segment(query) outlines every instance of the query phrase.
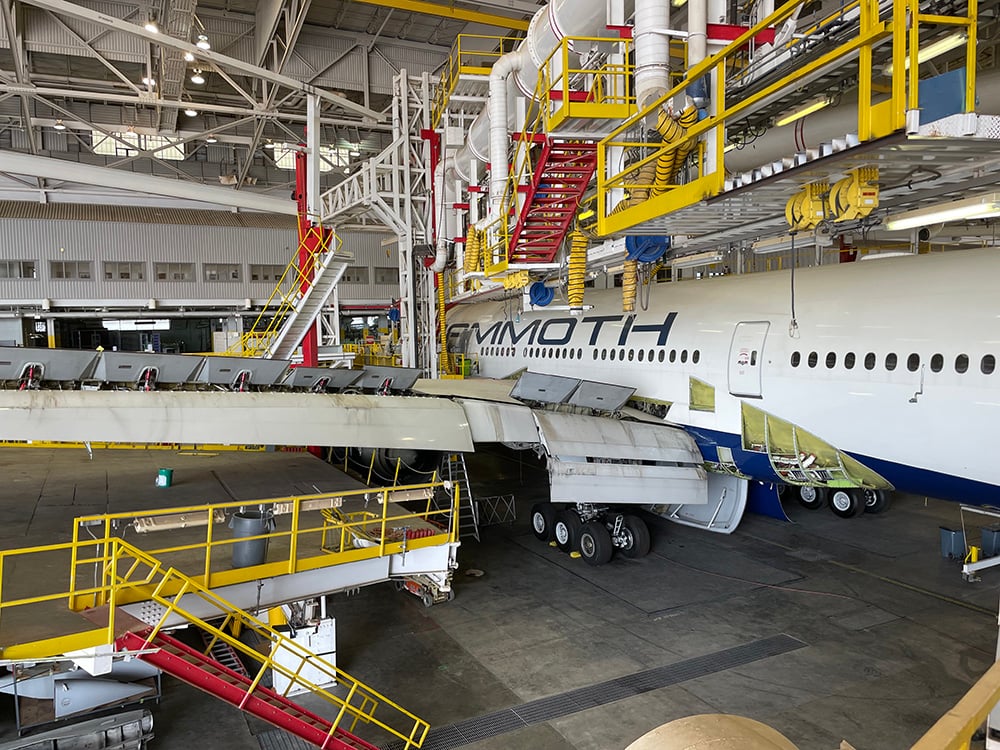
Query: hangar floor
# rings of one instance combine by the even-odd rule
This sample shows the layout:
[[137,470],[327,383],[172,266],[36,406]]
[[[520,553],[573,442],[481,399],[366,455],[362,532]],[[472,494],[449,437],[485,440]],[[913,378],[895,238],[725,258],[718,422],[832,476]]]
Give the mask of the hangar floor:
[[[576,750],[616,750],[664,721],[694,713],[723,712],[747,715],[773,725],[804,750],[834,750],[844,738],[860,750],[906,748],[952,705],[994,660],[1000,571],[985,571],[979,584],[963,583],[958,563],[940,558],[938,526],[958,524],[958,506],[916,497],[900,497],[886,514],[845,520],[788,504],[793,524],[750,515],[732,537],[713,535],[650,518],[654,541],[649,557],[593,568],[535,540],[526,524],[529,507],[546,495],[544,471],[531,455],[497,451],[469,457],[474,495],[516,494],[518,521],[485,529],[482,543],[469,542],[461,549],[455,601],[425,609],[418,599],[381,585],[329,600],[338,621],[338,664],[424,718],[435,727],[425,748]],[[355,482],[305,453],[170,454],[159,451],[99,451],[91,462],[83,451],[0,448],[0,546],[8,548],[68,539],[71,516],[156,506],[237,500],[352,487]],[[176,750],[205,746],[258,750],[301,747],[293,740],[177,682],[166,680],[161,704],[153,707],[157,749]],[[1,698],[0,740],[14,736],[12,699]],[[157,467],[174,467],[175,485],[167,490],[153,487]]]

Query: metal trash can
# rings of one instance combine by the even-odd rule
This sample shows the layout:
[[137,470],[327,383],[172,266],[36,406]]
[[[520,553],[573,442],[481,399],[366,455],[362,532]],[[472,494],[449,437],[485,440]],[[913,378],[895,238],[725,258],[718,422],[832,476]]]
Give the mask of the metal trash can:
[[[272,513],[268,511],[251,511],[241,510],[230,518],[229,526],[233,531],[234,539],[239,539],[267,534],[274,530],[275,524]],[[263,564],[266,559],[268,543],[269,539],[249,539],[245,541],[238,541],[233,543],[232,568],[239,568]]]
[[1000,524],[995,524],[981,528],[981,547],[983,557],[994,557],[1000,555]]
[[961,529],[957,530],[939,526],[940,534],[941,554],[943,558],[964,560],[966,552],[963,533]]
[[155,486],[166,488],[170,487],[172,484],[173,469],[169,468],[159,468],[155,482]]

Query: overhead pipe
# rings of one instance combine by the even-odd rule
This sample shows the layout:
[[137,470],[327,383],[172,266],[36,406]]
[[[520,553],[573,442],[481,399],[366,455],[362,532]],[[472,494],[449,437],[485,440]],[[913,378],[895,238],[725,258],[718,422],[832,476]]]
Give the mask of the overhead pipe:
[[641,112],[670,90],[669,38],[664,32],[670,27],[670,0],[636,0],[634,23],[634,41],[635,63],[634,82],[635,94],[638,108]]
[[[507,78],[524,67],[525,59],[521,44],[514,52],[501,56],[491,69],[489,81],[489,95],[488,106],[490,129],[489,163],[490,167],[490,218],[498,217],[509,170],[508,153],[509,138],[508,133]],[[540,11],[536,18],[544,12]]]

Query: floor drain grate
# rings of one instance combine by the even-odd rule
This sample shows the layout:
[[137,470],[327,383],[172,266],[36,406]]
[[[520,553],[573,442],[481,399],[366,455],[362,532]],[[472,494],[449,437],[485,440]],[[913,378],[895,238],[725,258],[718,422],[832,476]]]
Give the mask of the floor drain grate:
[[[793,651],[805,646],[804,641],[782,634],[698,657],[636,673],[587,687],[552,696],[431,730],[422,750],[448,750],[535,724],[547,722],[576,712],[621,700],[653,690],[674,685]],[[394,742],[383,746],[383,750],[401,750],[403,742]]]

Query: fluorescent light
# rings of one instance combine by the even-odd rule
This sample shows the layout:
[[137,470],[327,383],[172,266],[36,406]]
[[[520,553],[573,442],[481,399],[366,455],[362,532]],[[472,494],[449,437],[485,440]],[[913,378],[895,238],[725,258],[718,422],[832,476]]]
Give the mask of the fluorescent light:
[[203,50],[210,50],[211,48],[208,38],[205,34],[199,34],[197,38],[196,45],[199,48]]
[[184,60],[187,62],[194,62],[195,58],[194,54],[188,51],[184,53]]
[[159,33],[159,29],[157,24],[154,18],[150,18],[144,25],[145,30],[149,32],[154,34]]
[[191,108],[187,108],[184,110],[184,114],[189,117],[193,117],[197,115],[198,113],[197,111]]
[[940,223],[1000,216],[1000,193],[994,192],[944,204],[940,204],[902,213],[888,218],[886,228],[890,231],[898,231]]
[[710,251],[681,257],[671,260],[670,263],[671,267],[680,269],[689,268],[713,264],[721,261],[725,257],[722,253],[715,251]]
[[156,79],[149,77],[142,77],[142,83],[148,87],[152,88],[156,86]]
[[[756,241],[751,245],[752,252],[757,255],[763,255],[787,251],[792,248],[792,235],[785,234],[780,236]],[[822,242],[814,233],[803,233],[794,237],[794,244],[796,249],[808,247],[813,247],[817,245],[826,246],[832,243],[832,238],[826,237],[827,242]]]
[[210,144],[212,144],[217,143],[217,139],[213,136],[211,135],[206,138],[206,142]]
[[775,126],[780,127],[786,125],[824,108],[830,104],[830,98],[824,97],[807,102],[801,106],[786,113],[775,120]]
[[[917,55],[918,64],[922,64],[966,43],[968,38],[965,32],[955,32],[925,46],[920,46]],[[883,70],[883,75],[891,77],[893,73],[893,66],[891,62]],[[904,69],[909,69],[910,59],[908,55],[904,59]]]
[[65,124],[64,124],[62,119],[57,119],[53,126],[55,130],[60,131],[67,129]]
[[269,149],[273,150],[275,148],[275,144],[271,141],[267,141],[263,146],[264,149]]
[[190,78],[190,81],[195,84],[200,85],[205,83],[205,79],[200,69],[195,69],[193,73]]

